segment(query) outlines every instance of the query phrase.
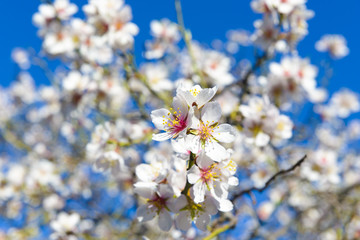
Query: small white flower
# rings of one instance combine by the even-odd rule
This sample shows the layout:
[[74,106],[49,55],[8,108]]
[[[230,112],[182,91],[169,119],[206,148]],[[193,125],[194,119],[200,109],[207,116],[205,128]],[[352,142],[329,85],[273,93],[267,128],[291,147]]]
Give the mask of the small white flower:
[[134,192],[147,199],[145,204],[141,206],[137,209],[136,215],[139,222],[144,222],[149,221],[158,216],[158,224],[160,228],[164,231],[169,231],[173,223],[173,220],[169,212],[170,211],[174,211],[175,207],[174,204],[173,191],[168,185],[160,184],[157,190],[152,183],[136,183]]
[[216,102],[210,102],[205,104],[201,111],[200,119],[195,118],[194,116],[191,128],[191,133],[194,134],[193,136],[189,135],[187,137],[198,150],[198,153],[202,148],[208,156],[215,161],[220,161],[229,157],[229,153],[227,151],[219,142],[228,143],[232,143],[235,139],[235,132],[231,125],[227,124],[218,124],[221,117],[221,109],[220,105]]
[[80,222],[80,214],[76,213],[69,214],[65,212],[60,212],[62,213],[59,213],[56,219],[56,220],[51,221],[50,224],[51,228],[56,232],[50,236],[53,239],[61,239],[61,237],[65,237],[68,235],[73,236],[71,235],[76,235],[77,232],[78,234],[78,226]]
[[203,154],[201,154],[196,160],[196,165],[192,166],[188,173],[188,179],[189,183],[194,184],[192,188],[194,196],[194,203],[202,203],[205,199],[205,195],[206,191],[210,192],[213,197],[217,199],[226,199],[228,195],[228,190],[229,186],[236,186],[238,183],[238,179],[232,176],[236,173],[236,164],[232,160],[224,161],[220,163],[213,162],[210,158]]
[[199,109],[202,107],[213,98],[216,93],[217,89],[217,87],[203,89],[198,85],[196,85],[189,89],[182,87],[181,85],[177,90],[177,96],[180,96],[184,98],[187,103],[189,107],[191,107],[195,106]]
[[176,138],[176,137],[185,135],[188,128],[191,126],[193,113],[193,109],[188,107],[185,101],[182,97],[175,97],[173,101],[173,107],[168,110],[164,108],[152,111],[151,114],[152,121],[157,129],[165,131],[164,133],[154,134],[153,136],[153,140],[158,141],[163,141],[172,138]]
[[315,46],[316,50],[317,50],[321,52],[329,52],[329,53],[332,58],[339,59],[344,57],[348,55],[349,53],[349,49],[348,49],[346,40],[343,36],[339,35],[325,35],[318,41],[317,41]]
[[354,113],[360,111],[360,104],[358,94],[355,93],[350,90],[346,89],[342,89],[341,91],[335,93],[330,100],[330,106],[335,109],[335,113],[341,118],[347,118],[352,113]]

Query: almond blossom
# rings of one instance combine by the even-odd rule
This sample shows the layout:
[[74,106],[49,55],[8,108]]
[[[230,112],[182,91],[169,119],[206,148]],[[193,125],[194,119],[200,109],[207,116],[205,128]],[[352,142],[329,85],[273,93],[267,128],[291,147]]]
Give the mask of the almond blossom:
[[225,148],[217,142],[229,143],[233,142],[235,138],[235,133],[232,127],[228,124],[218,124],[221,117],[221,110],[220,105],[216,102],[207,102],[201,110],[200,119],[195,117],[194,116],[190,132],[195,136],[188,137],[190,142],[199,149],[203,149],[208,156],[215,161],[220,161],[225,159],[229,157],[229,154]]
[[205,192],[208,190],[215,199],[226,199],[228,196],[228,186],[236,186],[238,183],[238,178],[231,176],[236,173],[236,164],[232,160],[224,161],[217,163],[211,160],[210,158],[203,154],[202,154],[197,157],[196,164],[192,166],[187,175],[189,183],[193,184],[194,203],[202,203],[205,199]]
[[175,208],[174,203],[173,192],[169,186],[162,184],[157,188],[153,186],[150,182],[147,187],[142,184],[135,184],[135,192],[146,199],[146,203],[138,208],[136,213],[138,221],[145,222],[151,220],[158,215],[158,224],[160,228],[164,231],[169,231],[172,226],[173,222],[169,211],[174,211],[173,209]]
[[152,111],[151,116],[152,120],[154,124],[157,129],[165,131],[164,133],[153,134],[153,140],[159,141],[163,141],[171,138],[175,138],[179,136],[183,136],[191,125],[192,123],[193,109],[188,107],[185,101],[182,97],[175,97],[173,101],[172,108],[170,108],[170,111],[164,108]]
[[333,34],[335,35],[324,35],[317,43],[316,41],[315,47],[318,51],[323,52],[329,52],[329,53],[332,58],[339,59],[344,57],[348,55],[349,53],[349,49],[348,49],[346,40],[343,36]]

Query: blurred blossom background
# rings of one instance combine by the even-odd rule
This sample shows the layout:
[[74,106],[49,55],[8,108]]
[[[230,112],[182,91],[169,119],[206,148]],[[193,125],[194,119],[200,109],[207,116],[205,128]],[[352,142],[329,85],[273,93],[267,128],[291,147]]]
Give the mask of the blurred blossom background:
[[[360,31],[355,26],[358,21],[357,10],[360,5],[359,1],[353,0],[345,0],[340,2],[336,0],[329,0],[325,2],[321,1],[307,1],[307,7],[315,12],[315,17],[309,20],[309,35],[300,42],[298,49],[302,57],[310,57],[313,64],[318,65],[324,57],[324,54],[315,51],[315,43],[325,34],[341,34],[346,38],[350,52],[346,58],[333,63],[336,70],[329,84],[329,90],[334,91],[342,86],[359,91],[360,87],[353,70],[359,62],[358,57],[360,53]],[[200,1],[183,1],[182,6],[186,27],[190,29],[194,38],[201,43],[211,46],[216,40],[225,41],[227,32],[231,29],[241,29],[250,31],[254,29],[253,24],[254,20],[258,19],[259,15],[251,11],[250,1],[225,0],[222,4],[218,3],[199,0]],[[1,84],[6,87],[10,84],[16,71],[15,66],[11,60],[11,53],[13,48],[18,47],[26,48],[31,47],[39,51],[42,42],[36,34],[37,28],[31,23],[32,15],[36,12],[41,1],[21,1],[21,9],[16,1],[6,1],[5,5],[7,10],[0,17],[2,25],[3,36],[0,40],[3,47],[0,50],[0,60],[2,72]],[[174,2],[162,0],[146,1],[132,1],[126,2],[132,7],[134,22],[139,26],[140,30],[135,42],[135,48],[136,56],[141,56],[145,40],[150,38],[150,20],[167,18],[176,23],[176,14]],[[36,73],[36,83],[48,82],[39,69]],[[239,52],[240,56],[249,58],[254,54],[248,49]],[[80,6],[88,2],[84,0],[75,0],[74,3]],[[80,10],[75,16],[83,16]]]
[[[360,2],[356,0],[286,0],[267,0],[181,1],[182,17],[179,13],[179,0],[106,0],[109,6],[100,0],[23,1],[4,1],[1,15],[0,64],[0,240],[19,239],[93,240],[98,239],[316,239],[324,240],[360,239],[360,80],[357,72],[360,62],[360,33],[358,14]],[[58,2],[66,2],[65,7],[48,19],[42,15],[34,17],[42,5]],[[175,24],[183,18],[186,32]],[[61,47],[56,42],[65,38],[71,36]],[[69,24],[71,18],[83,19]]]

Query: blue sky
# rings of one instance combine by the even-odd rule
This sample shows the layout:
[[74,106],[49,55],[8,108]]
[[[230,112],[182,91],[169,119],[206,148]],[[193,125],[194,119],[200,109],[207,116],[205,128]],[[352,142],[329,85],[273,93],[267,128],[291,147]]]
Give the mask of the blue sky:
[[[313,45],[325,33],[342,34],[347,38],[350,53],[346,58],[333,62],[334,74],[329,86],[331,92],[342,87],[346,87],[360,93],[360,84],[356,70],[360,62],[360,32],[358,14],[360,6],[360,1],[356,0],[310,0],[307,5],[311,9],[315,11],[315,17],[309,21],[309,29],[310,33],[300,44],[299,48],[301,56],[310,58],[312,63],[318,65],[325,54],[316,52]],[[213,0],[199,0],[193,1],[183,0],[182,5],[186,27],[192,31],[194,39],[202,43],[210,44],[213,39],[224,39],[226,31],[230,29],[240,29],[253,30],[253,21],[262,16],[252,13],[249,5],[250,1],[246,0],[225,0],[220,2]],[[0,67],[1,74],[0,85],[7,86],[13,80],[16,69],[10,58],[11,50],[15,47],[32,47],[39,51],[41,42],[36,33],[36,28],[32,25],[31,18],[41,1],[33,0],[21,0],[19,1],[6,1],[2,4],[4,10],[0,16],[2,36],[0,40]],[[160,19],[166,17],[176,22],[174,0],[128,0],[127,3],[133,7],[134,22],[140,26],[140,32],[136,39],[137,55],[141,51],[144,40],[149,38],[149,24],[152,19]],[[85,4],[86,0],[73,0],[79,5]],[[35,76],[35,82],[42,83],[42,77]]]

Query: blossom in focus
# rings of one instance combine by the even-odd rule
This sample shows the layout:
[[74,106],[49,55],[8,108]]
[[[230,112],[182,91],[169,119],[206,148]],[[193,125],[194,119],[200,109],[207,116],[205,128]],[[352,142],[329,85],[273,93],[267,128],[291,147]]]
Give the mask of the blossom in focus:
[[183,136],[191,125],[192,124],[193,108],[189,108],[185,101],[182,97],[174,97],[172,108],[170,108],[170,111],[164,108],[152,111],[151,116],[153,123],[157,129],[165,131],[164,133],[153,134],[153,140],[159,141],[163,141],[171,138],[175,138],[179,136]]
[[219,124],[221,116],[221,108],[218,102],[207,102],[201,110],[199,118],[195,117],[193,119],[190,132],[194,135],[186,138],[191,142],[193,146],[197,147],[198,152],[202,149],[205,151],[206,155],[215,161],[220,161],[225,159],[229,157],[229,153],[227,151],[219,142],[230,143],[234,141],[235,137],[235,132],[231,125],[227,124]]

